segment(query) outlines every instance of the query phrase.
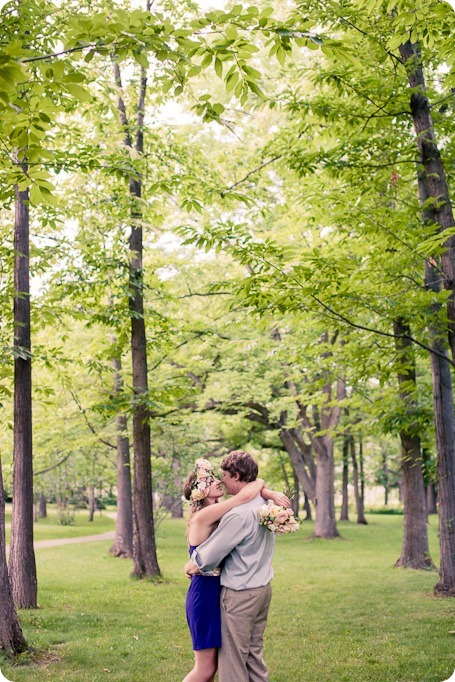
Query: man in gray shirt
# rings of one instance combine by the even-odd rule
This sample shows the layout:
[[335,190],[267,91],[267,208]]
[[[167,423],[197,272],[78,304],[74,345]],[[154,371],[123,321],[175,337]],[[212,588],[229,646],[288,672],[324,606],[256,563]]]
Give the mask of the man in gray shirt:
[[[225,559],[221,575],[221,606],[222,646],[219,651],[218,664],[220,682],[268,682],[269,676],[262,652],[264,634],[271,597],[270,582],[273,576],[272,561],[275,543],[275,535],[259,523],[258,510],[265,501],[259,494],[254,500],[236,507],[223,516],[218,527],[207,540],[196,548],[184,569],[188,576],[198,573],[204,574],[213,571]],[[250,454],[243,451],[233,451],[223,459],[221,466],[223,473],[221,480],[228,494],[236,494],[249,482],[255,480],[258,474],[257,462]],[[282,504],[288,504],[289,500],[284,494]]]

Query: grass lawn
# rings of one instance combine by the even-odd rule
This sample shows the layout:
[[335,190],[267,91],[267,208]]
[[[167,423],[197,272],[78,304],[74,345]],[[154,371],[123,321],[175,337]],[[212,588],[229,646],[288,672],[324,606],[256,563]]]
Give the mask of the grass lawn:
[[[344,539],[332,541],[307,541],[312,524],[304,524],[303,530],[294,535],[278,538],[274,564],[273,598],[265,640],[265,654],[273,682],[441,682],[451,676],[455,668],[455,601],[432,598],[432,589],[437,580],[437,573],[409,571],[392,567],[400,552],[402,517],[370,515],[368,527],[342,523],[339,527]],[[159,559],[164,578],[160,583],[134,581],[128,578],[131,562],[113,558],[107,552],[110,543],[105,541],[37,550],[40,610],[22,611],[20,617],[28,642],[37,650],[31,661],[26,654],[16,666],[0,659],[3,674],[12,682],[96,682],[104,680],[119,682],[180,682],[192,664],[191,643],[185,620],[184,603],[188,583],[181,570],[186,559],[184,522],[167,520],[158,529]],[[432,516],[430,524],[432,557],[437,560],[437,519]]]
[[[106,515],[97,511],[92,522],[88,522],[88,510],[80,510],[75,513],[74,525],[60,525],[58,519],[56,510],[48,506],[48,516],[34,524],[34,541],[53,539],[79,537],[89,535],[115,530],[115,521]],[[8,508],[6,516],[7,529],[6,530],[6,540],[9,544],[10,534],[11,513]]]

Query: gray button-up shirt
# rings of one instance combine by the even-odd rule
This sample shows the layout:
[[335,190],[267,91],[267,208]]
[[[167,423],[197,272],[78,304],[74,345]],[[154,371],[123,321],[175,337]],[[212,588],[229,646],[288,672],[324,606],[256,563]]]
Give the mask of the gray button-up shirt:
[[257,588],[268,584],[273,577],[272,561],[275,543],[275,535],[264,526],[259,524],[258,508],[266,501],[259,495],[251,501],[232,509],[223,516],[218,527],[207,540],[195,549],[191,558],[198,566],[202,574],[213,571],[221,562],[225,558],[223,569],[221,573],[221,585],[237,591],[241,590]]

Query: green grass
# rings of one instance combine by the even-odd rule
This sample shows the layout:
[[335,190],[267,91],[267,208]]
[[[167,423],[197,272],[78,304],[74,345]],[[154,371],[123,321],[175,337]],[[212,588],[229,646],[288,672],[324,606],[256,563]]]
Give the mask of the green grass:
[[[265,641],[265,654],[273,682],[439,682],[451,676],[455,667],[454,600],[433,599],[432,589],[437,580],[437,573],[411,571],[392,568],[400,552],[402,517],[371,515],[367,527],[344,523],[339,525],[344,539],[335,541],[307,540],[312,524],[305,524],[302,532],[278,539],[274,565],[273,597]],[[192,665],[191,643],[185,620],[184,604],[188,583],[181,570],[186,559],[184,523],[178,520],[166,520],[158,531],[159,559],[164,578],[158,583],[136,581],[128,578],[132,562],[112,558],[107,553],[109,541],[37,550],[40,610],[22,611],[20,617],[27,639],[37,650],[34,661],[23,655],[21,665],[14,666],[5,661],[0,665],[6,677],[13,682],[96,682],[104,680],[119,682],[180,682]],[[431,517],[431,555],[437,560],[436,519]]]
[[[107,516],[104,513],[96,512],[93,522],[88,522],[88,510],[78,511],[75,515],[75,521],[74,525],[60,525],[56,511],[50,507],[47,518],[41,519],[34,524],[34,537],[35,541],[53,539],[79,537],[89,535],[115,530],[115,521]],[[11,513],[8,511],[6,515],[7,528],[6,533],[8,544],[10,537],[10,533]]]

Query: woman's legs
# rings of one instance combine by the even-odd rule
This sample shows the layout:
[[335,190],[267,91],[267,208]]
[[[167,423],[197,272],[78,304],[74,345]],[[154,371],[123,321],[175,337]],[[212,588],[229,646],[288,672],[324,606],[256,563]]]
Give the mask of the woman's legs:
[[184,679],[183,682],[214,682],[215,675],[217,670],[217,655],[218,651],[215,647],[209,649],[205,649],[194,651],[195,659],[195,663],[193,668]]

